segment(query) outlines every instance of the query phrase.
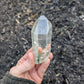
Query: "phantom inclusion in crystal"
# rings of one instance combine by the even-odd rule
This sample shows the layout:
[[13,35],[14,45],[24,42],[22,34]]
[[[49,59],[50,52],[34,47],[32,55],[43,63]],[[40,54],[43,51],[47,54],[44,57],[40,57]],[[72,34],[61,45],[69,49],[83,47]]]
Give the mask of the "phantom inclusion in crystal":
[[32,48],[35,62],[35,64],[38,64],[43,62],[47,60],[49,57],[51,49],[51,45],[52,31],[52,25],[50,21],[43,15],[39,17],[34,24],[34,25],[31,32],[32,40]]

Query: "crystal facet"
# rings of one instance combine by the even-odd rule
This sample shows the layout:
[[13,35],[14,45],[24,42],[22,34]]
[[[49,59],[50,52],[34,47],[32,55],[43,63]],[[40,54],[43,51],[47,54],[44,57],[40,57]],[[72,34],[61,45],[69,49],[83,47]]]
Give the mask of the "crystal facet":
[[32,47],[34,56],[35,64],[38,64],[43,62],[47,60],[49,56],[51,49],[51,45],[52,31],[52,25],[50,21],[43,15],[39,17],[34,24],[34,25],[31,32],[32,40]]

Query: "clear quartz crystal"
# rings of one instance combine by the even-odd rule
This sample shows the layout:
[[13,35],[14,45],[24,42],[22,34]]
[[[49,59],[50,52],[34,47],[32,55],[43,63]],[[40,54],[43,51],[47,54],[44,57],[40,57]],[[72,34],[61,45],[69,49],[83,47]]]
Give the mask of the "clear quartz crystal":
[[51,49],[51,45],[52,31],[52,25],[50,21],[43,15],[39,17],[34,24],[34,25],[31,32],[32,40],[32,46],[33,52],[35,63],[36,64],[42,63],[42,62],[46,61],[49,57],[49,56]]

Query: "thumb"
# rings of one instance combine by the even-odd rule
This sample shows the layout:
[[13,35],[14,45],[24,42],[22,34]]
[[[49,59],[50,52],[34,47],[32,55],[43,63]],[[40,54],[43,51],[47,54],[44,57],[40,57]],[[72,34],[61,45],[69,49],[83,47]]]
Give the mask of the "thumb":
[[35,64],[34,61],[33,55],[31,51],[30,53],[29,51],[28,56],[24,62],[20,64],[15,66],[11,71],[15,74],[19,75],[33,68]]

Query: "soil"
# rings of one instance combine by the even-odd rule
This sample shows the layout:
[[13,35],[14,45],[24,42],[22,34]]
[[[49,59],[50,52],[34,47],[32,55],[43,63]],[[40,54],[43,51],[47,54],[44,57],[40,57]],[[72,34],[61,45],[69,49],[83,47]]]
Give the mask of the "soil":
[[54,56],[53,60],[52,60],[50,65],[45,74],[43,79],[42,84],[84,84],[84,1],[82,0],[0,0],[0,79],[5,75],[6,71],[10,70],[11,67],[15,65],[16,65],[17,61],[21,58],[32,45],[31,44],[31,30],[34,23],[37,18],[41,15],[45,15],[51,22],[53,26],[52,45],[52,50],[51,50]]

